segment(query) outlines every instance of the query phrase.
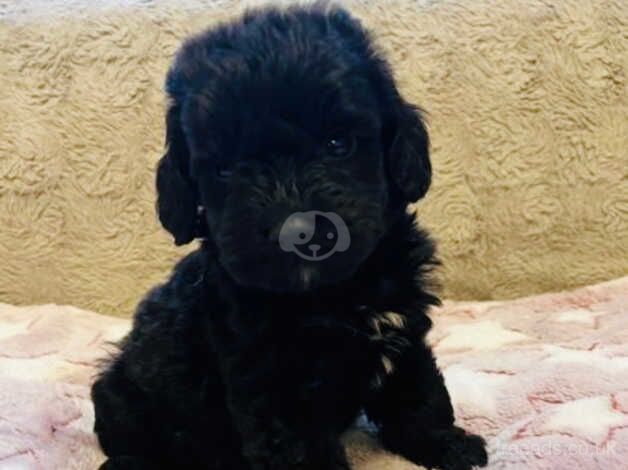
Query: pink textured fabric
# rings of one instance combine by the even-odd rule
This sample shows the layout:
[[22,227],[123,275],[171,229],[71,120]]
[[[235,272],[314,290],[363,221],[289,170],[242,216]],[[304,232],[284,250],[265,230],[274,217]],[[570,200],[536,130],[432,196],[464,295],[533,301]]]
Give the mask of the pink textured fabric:
[[[490,448],[490,469],[545,470],[625,470],[628,459],[628,276],[618,280],[573,291],[500,302],[446,302],[443,308],[434,311],[435,328],[430,336],[455,404],[460,424],[487,437]],[[100,315],[70,307],[55,306],[19,307],[0,304],[0,469],[95,469],[102,460],[91,431],[94,416],[88,394],[97,359],[112,349],[107,342],[120,338],[129,328],[129,321]],[[409,470],[417,467],[379,449],[367,423],[361,422],[345,439],[355,468],[361,470]]]

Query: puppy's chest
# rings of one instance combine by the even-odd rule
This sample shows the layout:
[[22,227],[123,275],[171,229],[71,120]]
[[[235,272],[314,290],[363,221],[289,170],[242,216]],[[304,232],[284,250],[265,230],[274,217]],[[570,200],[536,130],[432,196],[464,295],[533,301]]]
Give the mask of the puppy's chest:
[[411,334],[407,317],[399,313],[390,311],[386,312],[379,312],[369,317],[367,323],[367,331],[369,335],[369,342],[375,353],[376,360],[374,366],[373,374],[371,380],[371,385],[375,388],[380,387],[387,376],[391,375],[394,371],[397,365],[398,360],[405,350],[410,347],[411,341]]
[[369,380],[372,387],[376,388],[380,386],[388,375],[393,373],[402,354],[411,344],[411,329],[407,317],[399,313],[388,311],[376,312],[364,307],[358,307],[354,314],[334,316],[330,318],[324,316],[305,322],[301,325],[303,337],[320,346],[315,351],[312,358],[315,362],[327,362],[331,361],[335,364],[344,363],[345,367],[358,371]]

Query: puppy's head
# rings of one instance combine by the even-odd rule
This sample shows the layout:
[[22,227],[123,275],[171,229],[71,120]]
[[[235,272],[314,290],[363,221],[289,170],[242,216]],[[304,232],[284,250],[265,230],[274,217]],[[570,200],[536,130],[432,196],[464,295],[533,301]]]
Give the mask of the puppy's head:
[[283,10],[273,9],[250,12],[238,21],[217,27],[188,41],[179,52],[168,75],[166,86],[171,102],[167,114],[167,149],[157,171],[158,211],[162,225],[174,235],[176,244],[185,244],[199,236],[199,226],[207,226],[224,269],[241,285],[275,291],[301,291],[349,278],[370,254],[395,218],[408,204],[421,198],[429,188],[431,172],[427,134],[418,111],[400,97],[388,66],[373,48],[368,35],[361,25],[343,9],[315,6]]

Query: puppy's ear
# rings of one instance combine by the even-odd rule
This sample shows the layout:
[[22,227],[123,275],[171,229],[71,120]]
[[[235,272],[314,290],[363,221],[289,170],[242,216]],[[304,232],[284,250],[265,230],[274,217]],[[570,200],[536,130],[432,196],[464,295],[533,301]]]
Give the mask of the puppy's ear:
[[193,240],[196,236],[198,224],[198,192],[195,184],[189,176],[189,152],[180,120],[180,105],[172,104],[166,114],[166,153],[158,163],[156,180],[157,196],[157,210],[161,225],[174,236],[176,245],[183,245]]
[[420,110],[407,103],[399,97],[400,103],[397,107],[396,115],[385,129],[384,141],[388,148],[388,165],[390,177],[404,199],[408,202],[415,202],[425,195],[431,183],[431,164],[429,156],[429,137]]
[[403,199],[408,202],[415,202],[424,196],[430,186],[431,178],[431,165],[429,157],[429,137],[420,111],[405,101],[398,93],[392,73],[388,64],[373,46],[369,33],[363,28],[359,20],[355,19],[345,10],[339,7],[331,6],[328,12],[328,20],[345,42],[346,47],[355,52],[357,56],[363,58],[375,89],[377,90],[384,113],[383,141],[385,150],[388,154],[388,169],[390,178]]

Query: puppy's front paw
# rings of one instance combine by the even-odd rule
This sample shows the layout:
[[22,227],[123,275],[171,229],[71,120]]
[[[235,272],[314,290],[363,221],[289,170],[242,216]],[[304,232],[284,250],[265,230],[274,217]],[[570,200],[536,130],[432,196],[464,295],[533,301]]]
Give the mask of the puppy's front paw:
[[269,435],[264,435],[256,440],[251,440],[244,448],[244,454],[248,458],[252,470],[300,470],[304,468],[306,459],[304,442],[292,439],[286,435],[272,437]]
[[484,439],[478,435],[470,434],[458,427],[455,427],[441,432],[434,437],[439,443],[438,448],[442,449],[442,453],[439,466],[444,470],[469,470],[475,466],[483,467],[487,465],[488,459],[487,453],[485,449],[486,443]]
[[284,440],[275,437],[273,441],[273,446],[265,450],[257,449],[254,455],[249,447],[249,459],[252,470],[350,470],[344,448],[340,443],[334,440],[320,442],[314,441],[307,444],[303,441],[288,438]]
[[454,426],[446,429],[417,429],[415,433],[396,436],[394,440],[386,442],[387,447],[415,463],[432,469],[451,470],[470,470],[474,467],[484,467],[488,461],[487,453],[485,449],[486,443],[482,437],[469,433],[458,427]]

